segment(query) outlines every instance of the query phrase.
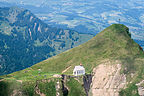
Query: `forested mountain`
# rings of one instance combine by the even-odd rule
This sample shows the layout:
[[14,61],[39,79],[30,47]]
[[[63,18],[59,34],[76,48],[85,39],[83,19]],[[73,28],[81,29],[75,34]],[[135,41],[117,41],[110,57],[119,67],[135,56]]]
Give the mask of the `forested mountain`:
[[23,69],[41,61],[50,57],[66,50],[74,47],[87,41],[91,38],[93,37],[93,35],[85,34],[80,34],[74,31],[70,30],[65,30],[57,28],[52,28],[54,27],[49,26],[45,23],[44,23],[29,11],[27,10],[16,7],[2,7],[4,8],[0,8],[0,75],[7,73],[13,72],[18,70]]

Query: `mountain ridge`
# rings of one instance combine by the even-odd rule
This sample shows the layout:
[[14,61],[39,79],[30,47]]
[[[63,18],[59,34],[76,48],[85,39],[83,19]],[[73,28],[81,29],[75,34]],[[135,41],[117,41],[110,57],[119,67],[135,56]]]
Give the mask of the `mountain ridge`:
[[[65,58],[63,57],[67,58],[71,57],[71,56],[68,56],[71,54],[75,56],[72,56],[73,58],[70,59],[70,60],[74,58],[78,60],[77,64],[78,64],[83,61],[85,59],[82,57],[86,55],[83,54],[87,52],[88,51],[84,48],[86,48],[92,53],[88,53],[90,54],[88,55],[93,54],[94,57],[95,53],[97,57],[98,56],[100,55],[103,59],[108,57],[108,58],[112,55],[114,55],[113,58],[117,58],[116,56],[120,57],[120,55],[121,51],[124,51],[122,55],[123,56],[125,56],[125,54],[133,55],[134,53],[137,57],[138,54],[142,54],[142,50],[140,50],[138,44],[137,44],[132,40],[130,39],[130,35],[127,33],[128,29],[127,27],[124,27],[124,25],[114,24],[98,34],[93,38],[87,42],[73,49],[67,51],[56,56],[57,57],[51,57],[54,58]],[[110,30],[108,28],[114,27],[119,25],[121,28],[121,26],[125,28],[124,29],[120,31],[119,32],[118,34],[116,33],[117,36],[120,36],[118,37],[122,39],[120,40],[116,40],[114,41],[111,39],[115,39],[118,38],[114,35],[115,36],[111,36],[108,34],[110,33],[105,31]],[[127,47],[127,43],[126,43],[123,41],[127,41],[125,40],[129,40],[129,43],[128,44],[133,47],[134,46],[138,46],[134,48],[124,49],[122,49],[122,47],[120,51],[116,49],[114,50],[113,50],[115,47],[120,49],[121,45],[123,47]],[[94,52],[89,50],[96,50],[94,55],[92,52]],[[124,34],[125,35],[127,35],[125,36],[129,38],[122,38]],[[122,33],[122,37],[120,34],[124,31],[124,33]],[[129,50],[131,51],[126,53],[124,52],[129,51]],[[107,47],[109,49],[103,49]],[[137,52],[132,51],[135,50],[135,48]],[[120,41],[123,39],[126,39],[122,41]],[[79,56],[76,56],[74,55],[76,54]],[[122,42],[124,42],[124,43],[125,44],[121,43]],[[79,50],[78,52],[75,50]],[[60,56],[63,55],[64,57]],[[47,62],[46,60],[44,63]],[[110,42],[109,43],[109,44],[106,43]],[[82,53],[83,56],[81,56]],[[61,66],[57,67],[60,68],[60,67]],[[115,52],[118,51],[120,52]],[[69,54],[67,54],[68,52]],[[82,61],[80,61],[81,59]],[[103,46],[104,45],[106,46]]]

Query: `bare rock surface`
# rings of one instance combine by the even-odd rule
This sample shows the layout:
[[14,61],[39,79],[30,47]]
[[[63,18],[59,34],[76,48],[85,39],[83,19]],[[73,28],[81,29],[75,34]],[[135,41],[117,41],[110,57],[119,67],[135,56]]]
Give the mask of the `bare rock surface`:
[[142,86],[141,86],[144,82],[144,80],[143,80],[135,85],[138,86],[138,93],[140,96],[144,96],[144,87]]
[[144,96],[144,87],[138,87],[138,93],[140,96]]
[[126,83],[126,76],[124,74],[120,74],[121,66],[121,64],[101,64],[98,66],[93,70],[94,74],[94,75],[92,79],[92,95],[95,96],[118,96],[119,94],[120,89],[125,87]]
[[56,96],[60,96],[60,95],[59,91],[61,87],[60,88],[60,83],[59,80],[56,84]]
[[53,77],[57,78],[61,78],[61,75],[57,74],[54,74]]

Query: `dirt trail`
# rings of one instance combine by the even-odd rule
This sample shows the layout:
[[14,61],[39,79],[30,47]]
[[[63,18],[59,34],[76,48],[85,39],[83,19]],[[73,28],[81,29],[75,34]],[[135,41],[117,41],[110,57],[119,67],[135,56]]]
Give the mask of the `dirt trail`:
[[22,83],[24,81],[20,80],[15,80],[18,82]]
[[62,73],[64,73],[72,67],[70,65],[69,67],[62,71]]
[[92,92],[93,96],[119,96],[119,91],[120,89],[125,87],[126,81],[126,76],[124,74],[120,74],[121,66],[120,64],[116,64],[112,65],[109,64],[105,65],[107,64],[102,64],[100,65],[96,68],[93,70],[94,74],[93,78],[92,79]]

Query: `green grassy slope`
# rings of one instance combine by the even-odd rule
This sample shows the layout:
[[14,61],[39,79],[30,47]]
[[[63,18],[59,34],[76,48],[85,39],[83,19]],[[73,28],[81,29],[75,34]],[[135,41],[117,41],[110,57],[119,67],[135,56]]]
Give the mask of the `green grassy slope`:
[[143,52],[139,49],[139,45],[133,41],[130,37],[128,33],[128,29],[126,26],[118,24],[115,24],[107,28],[101,32],[92,39],[88,41],[88,42],[77,47],[62,53],[58,55],[46,60],[35,65],[31,67],[34,71],[35,70],[41,69],[43,73],[44,72],[53,72],[60,73],[65,69],[70,66],[72,66],[68,72],[68,73],[72,73],[72,69],[73,69],[75,65],[79,65],[80,62],[82,62],[84,67],[86,68],[86,72],[91,72],[94,67],[102,61],[106,59],[121,59],[131,57],[131,58],[134,57],[142,56]]
[[[84,90],[83,86],[81,86],[81,85],[78,81],[73,78],[71,78],[67,80],[66,85],[68,86],[69,90],[68,96],[82,96],[86,96],[86,94]],[[74,94],[75,94],[76,95],[74,95]]]
[[[80,61],[86,69],[86,73],[88,73],[92,72],[93,68],[97,66],[99,64],[101,64],[106,61],[113,61],[118,60],[123,63],[122,64],[123,67],[122,72],[126,73],[128,82],[132,81],[132,83],[128,85],[128,89],[124,90],[121,91],[121,96],[127,96],[127,94],[134,94],[129,90],[134,90],[135,94],[137,94],[136,90],[137,90],[135,86],[131,88],[132,84],[134,84],[144,79],[144,61],[143,57],[144,57],[143,51],[139,46],[138,44],[134,42],[131,38],[131,36],[127,27],[121,24],[113,24],[98,34],[93,38],[87,42],[79,46],[64,52],[56,56],[52,57],[33,66],[24,70],[13,73],[6,76],[1,77],[7,80],[21,80],[24,82],[28,82],[37,80],[42,79],[53,78],[52,75],[55,74],[62,74],[62,71],[69,67],[69,71],[68,69],[64,74],[72,74],[73,69],[75,65],[79,65]],[[132,78],[129,73],[135,73],[134,77]],[[72,89],[71,83],[68,83],[69,87],[70,85]],[[72,92],[73,93],[77,93],[76,91]],[[74,81],[75,82],[74,84],[78,84]],[[128,93],[126,94],[123,93]]]

